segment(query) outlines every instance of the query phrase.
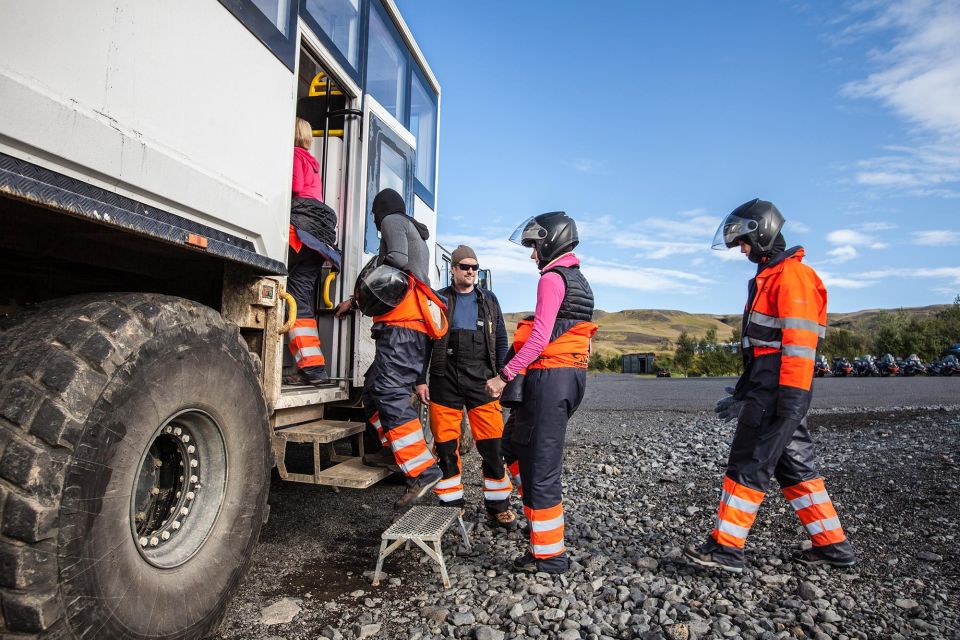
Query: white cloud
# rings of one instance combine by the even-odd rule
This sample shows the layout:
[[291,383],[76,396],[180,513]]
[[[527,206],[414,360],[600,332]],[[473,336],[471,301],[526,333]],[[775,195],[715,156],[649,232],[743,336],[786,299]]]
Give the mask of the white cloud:
[[960,267],[904,268],[893,268],[887,267],[858,273],[838,275],[828,271],[818,270],[818,273],[828,288],[855,289],[865,288],[877,285],[887,280],[904,278],[931,281],[938,281],[935,291],[952,291],[955,295],[957,290],[952,290],[939,283],[945,281],[949,286],[960,287]]
[[826,271],[819,270],[818,274],[828,289],[832,288],[849,289],[859,289],[871,287],[877,284],[877,280],[869,280],[859,279],[854,276],[839,276]]
[[948,246],[960,244],[960,231],[946,230],[928,230],[922,231],[912,232],[913,240],[913,244],[929,246]]
[[795,221],[787,220],[784,227],[784,231],[790,232],[790,231],[799,233],[804,234],[808,233],[812,230],[808,225],[804,223],[799,221]]
[[703,285],[710,284],[711,280],[690,272],[638,266],[633,264],[624,264],[601,260],[594,260],[587,256],[581,256],[583,272],[592,285],[606,285],[620,288],[652,292],[666,292],[688,294],[703,292]]
[[875,231],[892,230],[898,228],[898,225],[892,223],[886,222],[869,222],[861,225],[860,224],[860,228],[866,231]]
[[882,32],[891,34],[891,41],[884,49],[870,52],[875,70],[864,79],[846,84],[842,91],[851,98],[878,100],[915,126],[912,144],[902,147],[888,147],[886,155],[859,162],[855,180],[862,185],[887,189],[898,189],[921,195],[960,196],[956,186],[960,183],[960,42],[960,4],[953,0],[906,0],[898,2],[860,2],[853,6],[853,23],[847,26],[843,35],[856,37]]
[[872,249],[882,249],[888,247],[889,245],[880,241],[874,236],[852,229],[840,229],[828,233],[827,238],[828,242],[835,245],[842,245],[852,247],[868,247]]
[[833,258],[828,262],[837,263],[843,263],[855,259],[858,255],[856,248],[850,245],[843,245],[828,251],[828,255]]

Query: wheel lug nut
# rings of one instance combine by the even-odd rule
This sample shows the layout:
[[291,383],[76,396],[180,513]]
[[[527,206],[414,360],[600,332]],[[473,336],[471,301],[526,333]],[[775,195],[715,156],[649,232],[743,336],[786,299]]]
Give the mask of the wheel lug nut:
[[189,513],[189,509],[185,507],[183,507],[182,509],[181,507],[180,514],[183,516],[187,516]]
[[186,498],[188,500],[194,500],[195,496],[195,494],[193,491],[189,491],[188,493],[187,491]]
[[161,535],[161,538],[165,541],[169,539],[171,535],[169,531],[163,531]]
[[191,475],[190,478],[190,483],[193,484],[198,482],[198,476],[194,475]]
[[140,546],[145,547],[150,543],[146,537],[140,537],[138,543],[139,541]]
[[157,458],[154,462],[154,467],[158,468],[162,467],[163,463],[162,460],[158,459]]
[[151,495],[155,496],[159,495],[160,491],[158,487],[153,487],[150,491]]
[[171,525],[172,530],[177,530],[181,527],[181,523],[178,521],[174,521]]
[[196,450],[194,446],[193,445],[189,445],[191,446],[188,446],[187,451],[189,454],[193,454]]
[[135,516],[135,520],[137,521],[141,521],[145,520],[146,516],[147,515],[143,512],[137,512]]
[[191,459],[190,462],[190,467],[195,468],[198,466],[198,461],[195,459]]
[[157,546],[159,543],[159,539],[155,536],[151,538],[149,542],[151,547],[152,546]]
[[179,427],[175,427],[173,431],[174,435],[179,436],[181,435],[182,431],[183,430]]
[[176,493],[176,497],[179,498],[181,497],[181,491],[177,491]]
[[181,437],[182,442],[187,443],[190,441],[190,436],[185,434]]
[[164,430],[164,432],[168,434],[172,432],[173,430],[171,426],[167,426]]

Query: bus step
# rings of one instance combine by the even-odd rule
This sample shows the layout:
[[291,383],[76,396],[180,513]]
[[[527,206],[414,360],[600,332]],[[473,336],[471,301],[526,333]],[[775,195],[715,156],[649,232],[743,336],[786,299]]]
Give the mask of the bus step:
[[315,484],[331,486],[365,489],[392,474],[389,470],[381,467],[371,467],[364,465],[361,458],[352,458],[346,461],[323,470],[317,475]]
[[320,419],[300,424],[278,427],[274,433],[274,438],[281,438],[285,441],[303,443],[309,442],[324,443],[332,443],[363,432],[365,428],[365,423],[359,422],[336,421]]
[[[365,489],[390,475],[389,469],[366,466],[362,464],[364,423],[316,419],[303,423],[275,428],[273,435],[273,447],[277,469],[282,480],[319,485]],[[308,451],[300,450],[300,461],[305,452],[312,456],[311,473],[300,473],[287,469],[288,443],[308,445]],[[357,456],[343,455],[336,450],[334,443],[348,439],[353,440],[353,451]],[[334,464],[326,468],[321,468],[321,451],[326,452],[326,459]]]

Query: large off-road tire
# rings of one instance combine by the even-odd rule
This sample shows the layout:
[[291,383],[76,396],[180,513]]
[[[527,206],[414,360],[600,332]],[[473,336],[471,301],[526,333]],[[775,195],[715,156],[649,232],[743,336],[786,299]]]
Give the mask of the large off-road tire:
[[247,568],[265,515],[271,462],[268,419],[256,365],[235,328],[211,309],[179,298],[144,294],[104,294],[56,300],[0,323],[0,599],[3,611],[0,637],[95,639],[199,638],[215,629]]

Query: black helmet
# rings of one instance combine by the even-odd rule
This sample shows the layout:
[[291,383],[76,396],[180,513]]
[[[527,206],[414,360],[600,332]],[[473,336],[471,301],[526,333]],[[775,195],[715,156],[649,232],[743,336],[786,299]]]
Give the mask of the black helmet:
[[562,211],[556,211],[542,214],[529,218],[516,228],[510,238],[512,242],[527,247],[535,247],[537,251],[538,265],[542,268],[563,254],[572,250],[579,244],[579,237],[575,221]]
[[397,307],[406,295],[409,287],[409,277],[405,272],[388,265],[377,265],[379,257],[373,257],[361,271],[355,284],[354,297],[360,310],[363,314],[371,317],[384,314]]
[[712,247],[716,249],[735,248],[741,240],[750,245],[754,252],[766,254],[772,251],[785,221],[783,216],[773,203],[758,199],[754,199],[737,207],[726,217],[717,230]]

